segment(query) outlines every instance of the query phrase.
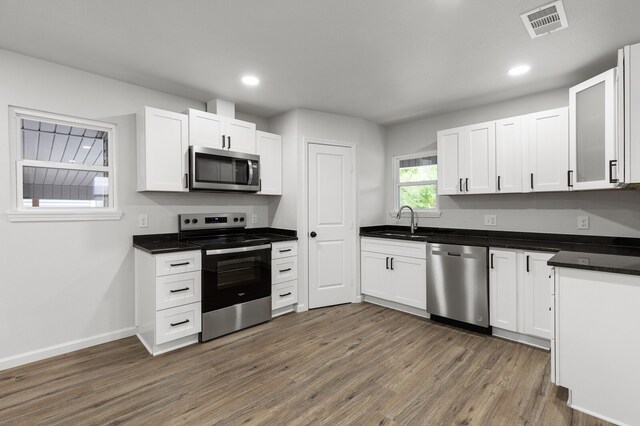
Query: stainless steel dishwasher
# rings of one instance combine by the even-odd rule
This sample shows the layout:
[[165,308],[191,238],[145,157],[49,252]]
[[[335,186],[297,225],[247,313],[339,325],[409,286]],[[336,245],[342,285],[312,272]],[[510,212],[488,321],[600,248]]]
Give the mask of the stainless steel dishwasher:
[[432,243],[427,246],[427,310],[435,320],[443,320],[459,326],[456,322],[470,324],[472,329],[485,332],[490,332],[489,322],[488,275],[487,263],[488,259],[488,248],[484,247]]

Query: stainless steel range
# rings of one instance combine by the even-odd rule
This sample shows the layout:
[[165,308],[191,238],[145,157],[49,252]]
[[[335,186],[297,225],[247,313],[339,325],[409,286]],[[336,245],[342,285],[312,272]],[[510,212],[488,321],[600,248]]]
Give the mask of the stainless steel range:
[[269,239],[248,235],[245,231],[246,218],[244,213],[222,214],[214,213],[210,214],[179,214],[179,239],[202,247],[202,331],[198,337],[201,342],[267,321],[271,320],[271,245]]

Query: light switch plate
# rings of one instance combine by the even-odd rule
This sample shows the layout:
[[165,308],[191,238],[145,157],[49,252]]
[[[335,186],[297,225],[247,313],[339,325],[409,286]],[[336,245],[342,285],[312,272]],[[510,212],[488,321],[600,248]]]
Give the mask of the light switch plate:
[[496,215],[484,215],[484,224],[487,226],[497,226],[497,220]]
[[252,224],[256,224],[257,222],[257,216],[256,214],[252,214],[251,218],[251,222]]

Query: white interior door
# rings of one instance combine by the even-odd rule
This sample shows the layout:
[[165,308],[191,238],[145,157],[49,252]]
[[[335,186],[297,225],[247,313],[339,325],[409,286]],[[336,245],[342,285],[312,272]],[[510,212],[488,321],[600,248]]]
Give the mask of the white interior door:
[[355,293],[353,259],[355,244],[354,228],[355,208],[352,192],[353,186],[353,174],[352,149],[348,147],[309,143],[308,159],[309,211],[308,215],[309,235],[309,308],[315,308],[351,302]]

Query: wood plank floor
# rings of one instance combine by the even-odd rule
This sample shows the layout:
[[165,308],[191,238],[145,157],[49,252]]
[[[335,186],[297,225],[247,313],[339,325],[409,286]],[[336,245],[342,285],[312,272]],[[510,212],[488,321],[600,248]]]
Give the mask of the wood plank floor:
[[195,345],[155,357],[150,356],[135,336],[13,369],[0,372],[0,424],[179,424],[368,425],[435,425],[444,424],[511,425],[524,424],[547,425],[594,425],[607,423],[572,410],[565,405],[566,394],[549,382],[550,357],[548,352],[434,323],[406,314],[364,303],[327,308],[279,317],[268,323],[202,344]]

